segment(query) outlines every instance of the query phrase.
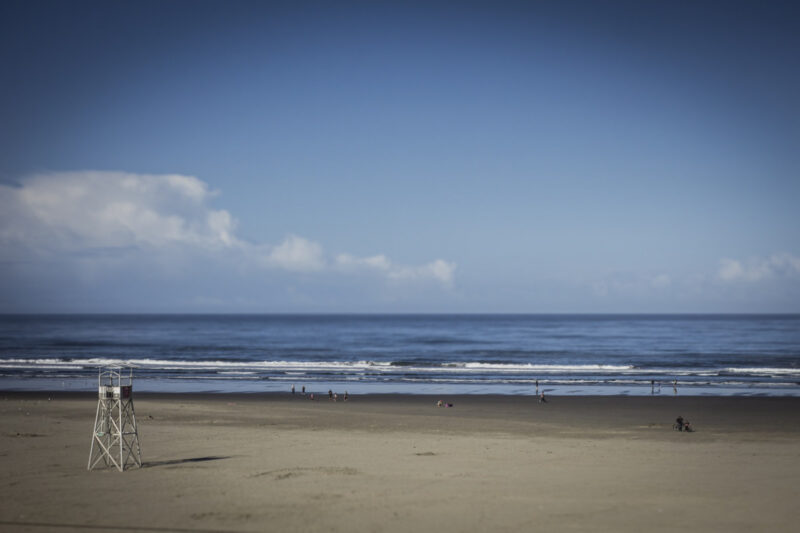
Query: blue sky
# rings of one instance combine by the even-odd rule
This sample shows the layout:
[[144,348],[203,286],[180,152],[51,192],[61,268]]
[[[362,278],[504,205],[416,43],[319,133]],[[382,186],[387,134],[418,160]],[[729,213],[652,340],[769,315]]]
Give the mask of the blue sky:
[[0,13],[0,312],[800,312],[800,104],[800,15],[790,2],[341,2],[170,2],[3,2]]

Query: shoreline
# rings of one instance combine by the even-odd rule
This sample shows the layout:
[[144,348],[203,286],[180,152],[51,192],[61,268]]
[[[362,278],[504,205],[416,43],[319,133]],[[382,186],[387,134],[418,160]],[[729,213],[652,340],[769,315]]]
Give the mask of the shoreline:
[[[800,398],[800,382],[765,385],[723,384],[700,384],[690,381],[677,381],[677,395],[670,380],[657,385],[654,392],[649,383],[566,383],[541,379],[538,390],[532,382],[524,384],[473,384],[433,382],[427,383],[337,381],[294,381],[298,393],[305,383],[308,392],[323,393],[330,389],[342,394],[347,390],[350,394],[363,395],[392,394],[414,396],[449,395],[525,397],[536,396],[542,391],[549,395],[595,397],[603,396],[618,397],[789,397]],[[135,381],[136,394],[278,394],[287,393],[293,382],[289,380],[275,381],[166,379],[156,380],[138,377]],[[0,378],[0,392],[14,392],[91,393],[96,390],[97,376],[78,379],[18,378]]]
[[[648,401],[713,400],[718,399],[723,401],[740,399],[747,400],[783,400],[789,402],[796,402],[800,407],[800,397],[792,396],[740,395],[730,396],[717,395],[664,394],[658,395],[604,394],[600,395],[580,394],[555,394],[547,393],[547,399],[602,400],[615,400]],[[135,399],[154,399],[187,398],[212,401],[216,398],[229,398],[276,400],[301,400],[310,395],[310,390],[304,394],[299,390],[294,393],[281,391],[239,392],[214,391],[210,392],[200,391],[177,391],[173,392],[163,391],[142,391],[135,389]],[[451,393],[443,392],[439,394],[423,393],[370,392],[372,393],[350,393],[351,398],[387,400],[422,399],[430,399],[444,397],[466,399],[485,399],[491,401],[505,401],[512,402],[516,399],[537,400],[537,394],[514,395],[497,393]],[[25,399],[27,397],[40,399],[47,396],[69,399],[97,399],[97,392],[93,390],[8,390],[0,388],[0,398],[4,397]],[[312,391],[319,401],[327,400],[327,390],[323,399],[321,395],[323,391]],[[345,403],[340,397],[339,402]],[[344,392],[338,391],[340,395]]]

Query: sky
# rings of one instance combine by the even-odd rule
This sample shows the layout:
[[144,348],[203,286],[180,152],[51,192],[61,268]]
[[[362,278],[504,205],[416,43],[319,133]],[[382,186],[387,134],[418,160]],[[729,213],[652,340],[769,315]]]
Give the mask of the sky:
[[429,2],[7,1],[0,3],[0,313],[771,313],[800,312],[800,9],[791,3],[678,1]]

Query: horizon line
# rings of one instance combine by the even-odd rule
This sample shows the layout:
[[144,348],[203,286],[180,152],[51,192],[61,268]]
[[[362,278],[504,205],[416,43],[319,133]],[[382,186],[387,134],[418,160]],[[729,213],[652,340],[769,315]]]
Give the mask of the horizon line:
[[174,316],[535,316],[800,316],[800,311],[780,312],[640,312],[466,312],[351,312],[326,311],[314,312],[310,311],[278,312],[273,311],[259,312],[188,312],[171,311],[167,312],[150,311],[72,312],[53,311],[51,312],[0,312],[0,317],[23,316]]

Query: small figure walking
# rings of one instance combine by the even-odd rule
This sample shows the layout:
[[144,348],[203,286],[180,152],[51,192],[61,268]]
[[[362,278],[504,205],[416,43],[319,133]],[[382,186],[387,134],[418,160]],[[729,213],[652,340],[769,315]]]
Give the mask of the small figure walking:
[[655,393],[655,381],[653,380],[651,380],[651,395],[654,395]]
[[536,393],[538,396],[539,392],[539,381],[537,378],[535,382],[536,389]]
[[294,394],[295,394],[295,386],[296,385],[292,384],[291,389],[291,393]]
[[348,401],[349,397],[348,391],[345,391],[344,396],[344,401]]
[[302,394],[305,395],[306,393],[306,388],[304,384],[302,387]]
[[676,378],[673,382],[673,387],[674,395],[677,396],[677,380]]
[[329,400],[333,400],[333,394],[332,390],[329,390],[328,392]]
[[539,397],[539,403],[547,403],[544,392],[542,391]]

